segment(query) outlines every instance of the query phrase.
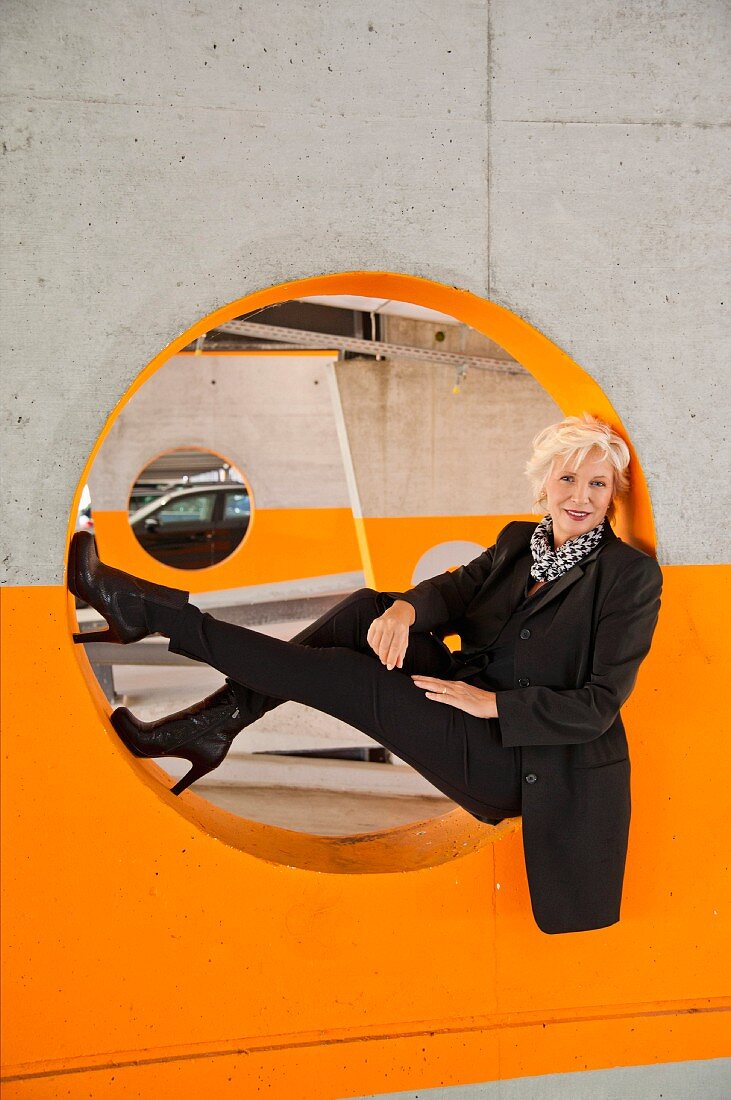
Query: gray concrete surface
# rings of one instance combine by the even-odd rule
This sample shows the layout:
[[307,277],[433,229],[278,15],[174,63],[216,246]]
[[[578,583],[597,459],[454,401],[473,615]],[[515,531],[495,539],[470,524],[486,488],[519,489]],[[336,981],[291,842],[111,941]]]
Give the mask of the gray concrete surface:
[[338,836],[381,831],[437,817],[455,810],[455,804],[445,798],[438,799],[420,796],[388,796],[380,794],[280,787],[207,786],[198,782],[193,790],[219,807],[246,819],[313,835]]
[[[3,360],[10,377],[4,504],[12,539],[2,552],[5,580],[16,584],[59,583],[63,569],[63,541],[73,490],[99,431],[126,387],[155,353],[200,317],[256,288],[305,275],[360,268],[412,269],[476,289],[484,284],[486,14],[470,0],[439,8],[425,21],[417,3],[396,10],[385,0],[374,0],[369,13],[334,3],[310,8],[289,0],[266,10],[250,3],[171,0],[164,9],[146,2],[93,8],[76,0],[47,5],[11,0],[4,9],[5,172]],[[36,487],[32,501],[17,488],[30,482]],[[424,190],[417,200],[413,180]]]
[[62,578],[64,536],[74,488],[104,421],[137,373],[169,341],[211,310],[258,287],[310,274],[367,268],[415,273],[492,297],[550,335],[604,386],[631,432],[648,474],[664,562],[714,562],[726,557],[725,531],[707,518],[726,506],[723,451],[724,395],[723,261],[727,256],[725,216],[728,6],[718,0],[651,0],[643,4],[477,0],[389,3],[304,5],[288,0],[266,8],[227,0],[90,6],[77,0],[9,0],[4,6],[2,159],[4,172],[2,351],[5,375],[2,578],[10,584],[57,584]]
[[731,1064],[728,1059],[705,1060],[624,1067],[604,1070],[545,1075],[507,1080],[384,1094],[372,1094],[355,1100],[395,1100],[589,1100],[709,1100],[726,1100],[731,1092]]
[[728,541],[703,534],[705,508],[729,508],[727,431],[729,223],[727,201],[730,163],[727,133],[731,107],[726,78],[731,12],[723,0],[665,0],[619,5],[609,0],[563,0],[556,4],[490,0],[489,296],[522,314],[571,354],[600,384],[618,409],[642,459],[656,515],[659,559],[667,563],[724,561],[728,556]]
[[[3,8],[4,182],[2,353],[7,384],[2,500],[9,536],[2,552],[3,578],[11,584],[59,582],[68,509],[82,466],[108,413],[149,358],[202,314],[254,288],[301,275],[369,267],[416,273],[496,298],[553,337],[604,385],[632,434],[650,478],[663,561],[718,561],[726,552],[721,528],[708,532],[706,507],[720,505],[722,422],[722,293],[724,141],[728,7],[721,2],[656,0],[632,8],[602,0],[554,4],[462,1],[430,4],[428,19],[416,0],[368,5],[279,3],[258,20],[255,5],[223,2],[115,5],[10,0]],[[688,447],[680,470],[675,442],[679,433]]]
[[386,367],[377,362],[354,359],[339,363],[336,370],[363,513],[374,516],[515,514],[532,511],[532,493],[523,471],[533,437],[544,427],[561,418],[561,411],[529,374],[499,375],[469,370],[456,396],[452,391],[457,373],[449,366],[394,359]]

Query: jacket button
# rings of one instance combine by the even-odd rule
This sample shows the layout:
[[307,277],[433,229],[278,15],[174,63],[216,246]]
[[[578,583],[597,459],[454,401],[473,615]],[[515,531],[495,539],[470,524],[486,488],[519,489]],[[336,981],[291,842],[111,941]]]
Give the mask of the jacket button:
[[523,628],[520,632],[520,638],[527,641],[531,636],[531,631],[527,628]]
[[525,781],[528,783],[535,783],[537,780],[537,775],[533,773],[528,773],[525,777]]
[[519,679],[518,683],[520,687],[526,687],[530,686],[530,680],[527,678],[523,678]]

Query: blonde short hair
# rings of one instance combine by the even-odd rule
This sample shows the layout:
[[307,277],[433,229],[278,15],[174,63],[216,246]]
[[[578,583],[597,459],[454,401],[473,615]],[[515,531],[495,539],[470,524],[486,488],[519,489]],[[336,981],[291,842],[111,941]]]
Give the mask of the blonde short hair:
[[629,473],[630,454],[626,442],[605,422],[586,412],[580,417],[571,416],[542,430],[533,440],[533,453],[526,465],[525,471],[531,482],[534,493],[534,504],[540,508],[546,499],[545,485],[557,461],[561,460],[561,468],[571,460],[577,465],[581,464],[593,449],[597,449],[601,457],[610,463],[614,471],[612,500],[607,513],[610,521],[614,519],[617,499],[625,495],[629,487]]

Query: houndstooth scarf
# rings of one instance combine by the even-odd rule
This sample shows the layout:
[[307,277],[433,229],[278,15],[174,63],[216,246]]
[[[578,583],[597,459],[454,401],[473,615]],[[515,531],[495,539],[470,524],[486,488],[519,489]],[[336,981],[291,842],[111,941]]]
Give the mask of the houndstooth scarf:
[[551,581],[565,573],[592,551],[601,542],[604,531],[605,518],[599,525],[587,532],[565,542],[557,551],[553,550],[551,540],[553,525],[551,515],[546,515],[537,526],[531,537],[531,549],[534,561],[530,571],[531,576],[537,581]]

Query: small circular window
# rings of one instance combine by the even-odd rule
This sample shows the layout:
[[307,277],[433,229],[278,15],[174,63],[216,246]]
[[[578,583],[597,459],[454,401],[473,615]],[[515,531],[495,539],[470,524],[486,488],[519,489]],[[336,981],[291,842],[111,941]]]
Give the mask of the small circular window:
[[192,570],[210,567],[227,558],[243,540],[251,519],[251,497],[241,473],[221,456],[208,451],[176,449],[156,457],[137,477],[131,491],[128,504],[129,521],[134,535],[144,550],[161,563],[177,568]]

